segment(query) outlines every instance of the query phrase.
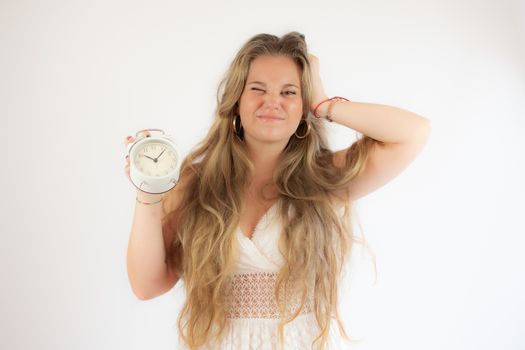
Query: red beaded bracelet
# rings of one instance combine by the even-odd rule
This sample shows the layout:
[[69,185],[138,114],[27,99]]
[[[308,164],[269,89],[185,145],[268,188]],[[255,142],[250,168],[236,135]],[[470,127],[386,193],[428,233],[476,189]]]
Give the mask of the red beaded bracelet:
[[[327,99],[324,100],[319,103],[318,104],[314,109],[313,113],[316,118],[322,118],[316,114],[317,110],[322,103],[329,101],[340,101],[342,100],[349,101],[349,100],[343,97],[338,96],[334,96],[334,97]],[[328,108],[328,113],[326,117],[327,120],[331,122],[334,121],[330,118],[331,116],[331,111],[333,104],[333,102],[331,102]]]

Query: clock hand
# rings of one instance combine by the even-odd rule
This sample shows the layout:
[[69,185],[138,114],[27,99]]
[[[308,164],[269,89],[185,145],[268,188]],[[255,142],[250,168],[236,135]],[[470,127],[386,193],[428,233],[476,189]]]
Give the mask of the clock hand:
[[146,157],[154,161],[156,161],[156,159],[152,158],[147,155],[143,155]]
[[157,161],[165,151],[166,149],[165,147],[164,149],[155,159],[155,161]]

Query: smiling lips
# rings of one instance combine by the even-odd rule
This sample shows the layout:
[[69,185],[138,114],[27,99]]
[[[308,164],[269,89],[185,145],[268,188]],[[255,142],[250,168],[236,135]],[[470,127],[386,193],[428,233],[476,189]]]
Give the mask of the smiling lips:
[[278,116],[270,115],[259,115],[261,116],[257,116],[257,118],[265,120],[283,120],[284,118]]

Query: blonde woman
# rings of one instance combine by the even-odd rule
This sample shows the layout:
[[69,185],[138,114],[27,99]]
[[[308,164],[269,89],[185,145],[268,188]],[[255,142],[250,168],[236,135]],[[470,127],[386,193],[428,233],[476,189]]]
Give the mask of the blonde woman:
[[[215,117],[207,135],[182,162],[180,181],[174,189],[162,195],[153,195],[138,191],[127,257],[128,276],[134,293],[143,301],[167,293],[181,277],[187,297],[178,319],[180,339],[186,349],[348,349],[344,339],[349,340],[338,314],[338,282],[355,238],[352,231],[351,208],[355,201],[382,186],[401,173],[415,158],[425,145],[430,133],[430,120],[405,110],[385,105],[327,98],[319,73],[319,59],[308,52],[304,36],[295,31],[280,37],[268,34],[255,35],[245,43],[235,57],[218,88]],[[329,149],[325,131],[326,122],[336,123],[358,131],[362,136],[348,148],[335,152]],[[129,159],[125,171],[129,178]],[[135,140],[128,136],[126,144]]]

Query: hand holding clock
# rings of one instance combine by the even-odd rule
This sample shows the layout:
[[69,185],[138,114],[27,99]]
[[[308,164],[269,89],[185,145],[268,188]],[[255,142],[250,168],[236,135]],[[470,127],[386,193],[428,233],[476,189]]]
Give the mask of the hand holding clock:
[[[128,150],[128,154],[126,158],[125,174],[133,185],[140,191],[150,194],[159,194],[167,192],[177,184],[179,173],[180,160],[176,145],[169,135],[166,135],[162,129],[147,129],[137,132],[136,137],[128,136],[124,142]],[[155,134],[151,135],[150,131],[155,131]],[[157,156],[158,149],[160,152]],[[155,155],[151,154],[155,151]]]
[[[131,182],[130,171],[130,164],[129,155],[126,155],[126,159],[125,174]],[[125,144],[126,149],[128,149],[128,145],[134,142],[135,140],[135,138],[131,136],[127,136],[124,141],[124,146]],[[146,131],[142,134],[146,137],[150,135],[149,131]]]

